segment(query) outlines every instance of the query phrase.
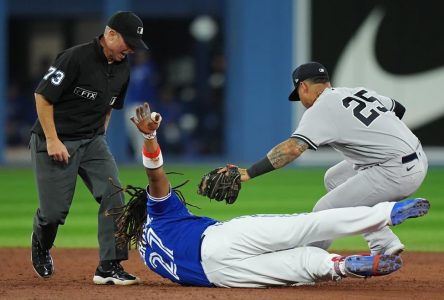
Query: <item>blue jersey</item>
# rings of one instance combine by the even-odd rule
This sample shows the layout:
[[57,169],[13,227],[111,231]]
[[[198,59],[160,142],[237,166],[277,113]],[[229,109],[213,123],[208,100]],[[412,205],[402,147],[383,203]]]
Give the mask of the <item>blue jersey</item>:
[[168,195],[159,199],[148,196],[147,208],[148,214],[146,223],[144,225],[144,231],[142,241],[139,242],[139,252],[147,266],[152,270],[162,276],[183,285],[204,286],[211,286],[203,270],[201,263],[201,255],[200,251],[202,234],[208,226],[215,224],[217,221],[210,218],[196,216],[190,213],[174,191],[170,191]]

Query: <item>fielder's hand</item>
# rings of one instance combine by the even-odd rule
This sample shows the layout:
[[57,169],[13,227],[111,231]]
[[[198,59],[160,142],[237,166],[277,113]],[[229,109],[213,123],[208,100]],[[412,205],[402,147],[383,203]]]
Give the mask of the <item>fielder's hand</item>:
[[237,166],[228,164],[226,167],[221,168],[217,168],[204,175],[201,180],[198,186],[197,194],[219,201],[224,201],[228,204],[233,204],[236,200],[238,196],[241,186],[240,174],[238,170]]
[[218,173],[224,173],[228,172],[228,170],[232,167],[236,167],[241,176],[241,178],[240,176],[241,182],[243,182],[247,181],[251,179],[247,172],[247,170],[243,168],[237,167],[236,165],[230,164],[228,164],[224,167],[219,169]]
[[249,180],[250,179],[251,179],[248,173],[247,174],[247,170],[243,168],[238,168],[239,172],[241,175],[241,182],[244,182]]
[[149,104],[145,102],[143,106],[139,106],[136,108],[135,115],[130,118],[132,122],[133,122],[140,132],[144,134],[150,134],[157,130],[159,127],[162,119],[161,115],[155,112],[151,112],[150,109]]

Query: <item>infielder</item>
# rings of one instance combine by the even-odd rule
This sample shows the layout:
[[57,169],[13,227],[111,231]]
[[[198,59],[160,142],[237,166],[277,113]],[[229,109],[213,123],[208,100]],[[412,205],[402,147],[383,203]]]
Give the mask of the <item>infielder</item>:
[[138,49],[148,49],[142,39],[143,25],[139,17],[131,12],[117,12],[109,20],[103,34],[88,43],[76,46],[61,52],[50,67],[35,91],[35,97],[38,119],[33,127],[30,144],[33,169],[35,174],[39,198],[39,205],[34,218],[32,238],[32,260],[33,268],[40,277],[47,278],[54,274],[54,265],[50,250],[54,243],[59,225],[63,225],[67,216],[72,202],[78,174],[80,176],[99,205],[98,220],[98,236],[100,260],[93,279],[96,284],[112,283],[122,285],[136,284],[139,278],[125,272],[120,262],[129,258],[127,249],[117,249],[115,239],[115,220],[104,216],[105,210],[123,205],[124,201],[121,194],[111,196],[114,191],[108,180],[109,176],[118,183],[118,172],[116,164],[106,142],[105,134],[110,118],[112,109],[122,109],[130,73],[127,55]]
[[357,255],[345,257],[328,253],[322,249],[303,245],[322,240],[378,230],[388,225],[396,225],[411,217],[417,217],[427,213],[430,204],[424,199],[412,199],[397,203],[384,202],[372,207],[362,207],[333,209],[305,214],[244,216],[225,222],[219,222],[214,219],[192,215],[186,208],[184,199],[178,191],[171,187],[163,168],[163,157],[155,136],[161,119],[158,114],[152,119],[148,104],[138,108],[135,116],[132,120],[145,137],[142,152],[142,157],[149,184],[146,190],[132,187],[125,188],[133,197],[123,209],[118,225],[119,231],[117,235],[121,245],[126,247],[132,243],[138,245],[140,254],[145,263],[150,269],[164,277],[183,285],[227,287],[257,287],[307,284],[319,281],[332,280],[337,281],[344,277],[362,277],[386,275],[402,267],[400,256],[392,255],[361,256]]
[[[362,206],[373,206],[381,202],[401,200],[415,192],[424,180],[428,166],[427,158],[418,139],[401,120],[405,110],[401,103],[362,87],[354,88],[333,88],[330,83],[328,73],[324,66],[315,61],[297,66],[292,75],[295,89],[289,96],[290,101],[300,101],[307,108],[296,131],[285,141],[271,149],[264,158],[247,169],[239,169],[242,182],[282,167],[295,160],[307,149],[317,150],[321,145],[329,145],[344,156],[344,160],[331,168],[326,172],[324,180],[328,193],[317,202],[313,211],[319,211],[335,208]],[[399,254],[404,248],[398,237],[386,226],[375,232],[364,234],[372,254]],[[322,243],[315,244],[327,250],[331,243],[332,237]]]

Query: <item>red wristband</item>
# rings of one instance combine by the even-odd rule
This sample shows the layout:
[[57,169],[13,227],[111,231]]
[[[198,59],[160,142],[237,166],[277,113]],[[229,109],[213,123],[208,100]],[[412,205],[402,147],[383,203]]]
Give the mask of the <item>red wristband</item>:
[[159,144],[157,148],[155,151],[156,152],[148,152],[145,148],[145,146],[142,147],[142,152],[143,156],[147,157],[148,158],[153,159],[158,157],[161,151]]

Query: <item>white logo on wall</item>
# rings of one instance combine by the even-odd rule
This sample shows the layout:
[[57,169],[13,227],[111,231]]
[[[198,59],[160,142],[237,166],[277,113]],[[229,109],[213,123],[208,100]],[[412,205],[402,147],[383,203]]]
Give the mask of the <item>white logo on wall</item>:
[[115,102],[117,98],[118,97],[111,97],[111,99],[109,105],[111,105],[112,106]]
[[137,29],[137,33],[142,35],[143,33],[143,27],[138,27]]
[[338,61],[334,76],[334,85],[339,86],[367,86],[379,93],[399,101],[407,108],[407,112],[403,120],[409,127],[414,128],[418,127],[440,117],[444,114],[444,102],[442,98],[440,87],[444,81],[444,67],[440,67],[435,69],[415,74],[401,75],[393,75],[382,69],[375,56],[374,46],[376,41],[376,33],[384,15],[383,9],[374,9],[358,30],[345,49]]

